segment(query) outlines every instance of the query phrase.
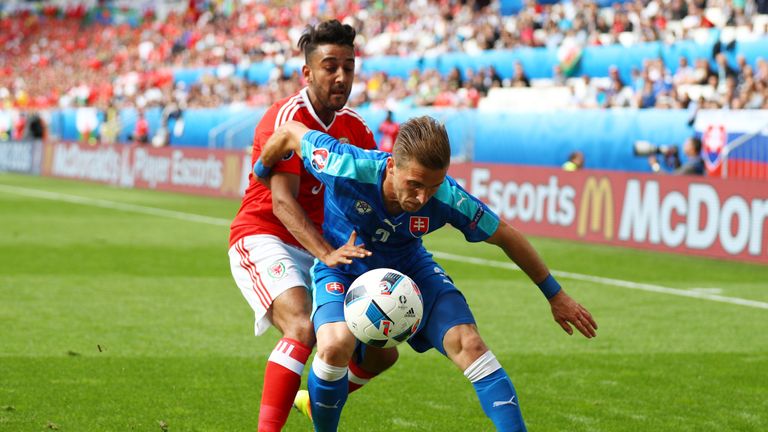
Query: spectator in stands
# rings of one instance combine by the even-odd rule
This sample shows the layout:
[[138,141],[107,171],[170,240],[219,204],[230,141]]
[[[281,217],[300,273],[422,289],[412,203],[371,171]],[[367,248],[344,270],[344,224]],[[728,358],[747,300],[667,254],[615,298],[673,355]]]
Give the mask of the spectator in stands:
[[696,80],[695,77],[695,72],[693,68],[688,64],[688,59],[684,56],[680,56],[678,63],[678,67],[674,74],[673,79],[673,83],[676,85],[683,85],[694,84]]
[[379,125],[378,131],[381,135],[379,143],[379,150],[392,153],[391,152],[395,141],[399,132],[399,124],[393,118],[393,113],[391,110],[387,112],[387,118]]
[[47,130],[45,122],[39,113],[34,112],[30,115],[29,124],[29,133],[30,137],[34,140],[40,140],[45,139]]
[[690,137],[685,142],[683,146],[683,151],[686,158],[685,162],[681,163],[678,153],[677,147],[670,147],[663,155],[664,167],[659,161],[655,154],[648,157],[649,164],[653,172],[669,172],[676,175],[704,175],[704,161],[701,155],[702,143],[700,139],[696,137]]
[[727,89],[727,80],[730,76],[735,79],[737,75],[737,71],[728,64],[727,59],[724,53],[720,52],[715,57],[716,66],[717,86],[716,88],[719,93],[725,94]]
[[529,79],[526,74],[522,64],[519,60],[514,63],[514,72],[509,84],[510,87],[530,87],[530,83]]
[[131,136],[131,140],[135,143],[144,145],[149,143],[149,126],[143,109],[138,109],[138,116],[133,132]]
[[577,171],[583,168],[585,160],[584,155],[581,151],[573,151],[569,156],[567,161],[561,166],[564,171]]

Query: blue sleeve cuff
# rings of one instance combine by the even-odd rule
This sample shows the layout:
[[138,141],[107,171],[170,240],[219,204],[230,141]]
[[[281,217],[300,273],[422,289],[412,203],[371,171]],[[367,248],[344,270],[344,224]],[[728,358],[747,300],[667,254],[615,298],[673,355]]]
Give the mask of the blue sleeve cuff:
[[271,168],[269,167],[264,166],[261,160],[262,159],[258,159],[254,165],[253,168],[253,174],[260,178],[266,178],[270,175]]
[[560,285],[550,273],[543,281],[537,284],[539,288],[548,300],[556,295],[561,289]]

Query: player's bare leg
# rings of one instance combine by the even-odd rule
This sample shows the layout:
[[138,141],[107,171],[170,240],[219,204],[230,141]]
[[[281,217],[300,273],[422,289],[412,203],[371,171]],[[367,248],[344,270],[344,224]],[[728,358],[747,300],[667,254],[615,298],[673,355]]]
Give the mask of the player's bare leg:
[[295,287],[287,290],[275,298],[268,312],[268,316],[273,324],[283,335],[271,353],[266,367],[259,416],[258,430],[268,432],[281,430],[285,423],[292,407],[294,398],[299,389],[304,366],[315,343],[314,331],[310,318],[310,297],[305,287]]
[[446,354],[463,372],[473,385],[484,411],[499,431],[526,431],[514,387],[508,376],[493,354],[487,347],[474,324],[462,324],[453,327],[446,333],[443,343]]

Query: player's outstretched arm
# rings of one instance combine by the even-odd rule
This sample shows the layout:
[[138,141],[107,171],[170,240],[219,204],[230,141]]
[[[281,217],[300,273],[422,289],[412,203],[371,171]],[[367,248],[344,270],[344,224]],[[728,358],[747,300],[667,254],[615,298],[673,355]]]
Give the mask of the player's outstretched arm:
[[363,258],[372,254],[361,245],[355,245],[356,233],[353,232],[349,242],[337,249],[333,248],[318,231],[296,198],[299,190],[299,175],[285,173],[274,173],[270,179],[270,183],[272,194],[273,212],[294,237],[314,256],[330,267],[342,264],[350,264],[354,258]]
[[264,145],[259,159],[254,166],[254,172],[257,177],[264,179],[268,177],[270,172],[270,168],[274,165],[284,156],[292,150],[301,158],[301,140],[305,133],[311,130],[301,123],[296,121],[288,121],[276,129]]
[[576,327],[586,338],[596,337],[597,325],[588,310],[574,300],[563,290],[552,276],[543,261],[528,240],[517,230],[501,220],[499,226],[493,235],[485,241],[499,247],[527,274],[532,281],[536,283],[548,299],[550,303],[552,313],[555,320],[569,335],[574,333],[571,325]]

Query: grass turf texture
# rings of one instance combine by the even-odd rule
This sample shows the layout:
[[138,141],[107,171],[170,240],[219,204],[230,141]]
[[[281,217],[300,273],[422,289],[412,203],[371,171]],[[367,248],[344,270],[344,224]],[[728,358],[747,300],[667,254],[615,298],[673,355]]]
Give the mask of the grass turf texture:
[[[279,335],[273,330],[259,339],[252,335],[252,314],[230,277],[227,256],[227,224],[238,208],[239,202],[6,174],[0,174],[0,431],[60,430],[65,431],[255,431],[264,364]],[[553,322],[545,299],[521,272],[443,260],[442,264],[467,296],[485,339],[514,381],[530,431],[627,431],[631,430],[718,431],[768,431],[768,334],[764,331],[768,310],[563,279],[567,291],[592,311],[600,326],[598,339],[568,336]],[[433,350],[420,356],[404,346],[397,366],[351,397],[342,417],[342,430],[370,432],[400,430],[449,431],[493,430],[480,408],[470,384],[453,365]],[[553,269],[686,289],[718,288],[723,295],[768,302],[768,267],[536,238],[531,240]],[[212,224],[25,196],[3,189],[4,185],[193,213],[216,218]],[[456,231],[448,228],[427,237],[430,249],[502,261],[503,253],[492,245],[467,245]],[[292,412],[286,431],[312,430],[307,420]]]

